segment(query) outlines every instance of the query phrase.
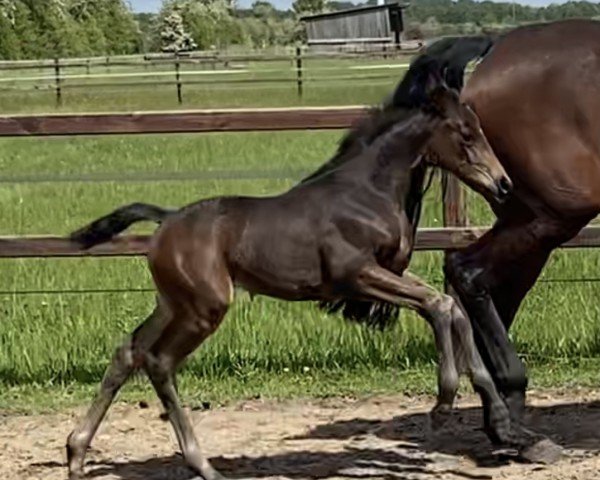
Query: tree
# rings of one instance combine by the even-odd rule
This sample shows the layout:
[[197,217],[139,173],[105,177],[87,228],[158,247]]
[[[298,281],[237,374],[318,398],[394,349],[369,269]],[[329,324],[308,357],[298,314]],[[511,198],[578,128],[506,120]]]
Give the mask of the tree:
[[57,56],[116,54],[138,52],[142,48],[141,33],[125,0],[0,0],[0,54],[5,58],[49,58]]
[[275,16],[275,8],[270,2],[262,0],[256,0],[252,5],[251,9],[254,17],[262,19],[266,19],[271,18]]
[[19,36],[15,30],[15,26],[17,13],[16,9],[17,5],[9,0],[0,0],[0,58],[5,59],[17,59],[21,57],[21,45]]
[[328,9],[328,4],[327,0],[295,0],[292,5],[293,10],[297,16],[316,14],[324,12]]
[[354,4],[353,2],[347,1],[337,1],[333,0],[335,1],[330,1],[328,5],[328,8],[333,11],[339,11],[357,8],[358,5]]
[[180,7],[176,4],[172,8],[163,18],[160,32],[161,42],[161,50],[165,52],[176,52],[194,50],[197,46],[190,34],[185,29],[183,19],[180,13]]

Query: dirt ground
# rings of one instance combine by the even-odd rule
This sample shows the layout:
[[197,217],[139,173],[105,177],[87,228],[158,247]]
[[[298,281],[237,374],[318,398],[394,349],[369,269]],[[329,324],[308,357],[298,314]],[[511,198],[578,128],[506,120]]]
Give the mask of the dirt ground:
[[[443,431],[432,434],[428,427],[428,411],[434,402],[431,398],[377,397],[364,400],[338,399],[311,401],[268,402],[250,401],[226,408],[191,412],[197,434],[214,465],[231,478],[338,479],[481,479],[496,478],[516,480],[567,479],[587,480],[600,479],[600,390],[565,394],[531,393],[528,414],[530,426],[549,435],[565,448],[564,458],[552,466],[515,463],[492,453],[490,445],[480,430],[481,412],[474,397],[459,400],[459,409]],[[187,480],[194,477],[180,459],[170,427],[159,419],[160,408],[153,404],[149,408],[120,404],[115,407],[100,430],[88,457],[88,478],[100,480]],[[7,480],[44,479],[66,479],[64,448],[65,439],[81,410],[66,413],[40,416],[0,416],[0,478]]]

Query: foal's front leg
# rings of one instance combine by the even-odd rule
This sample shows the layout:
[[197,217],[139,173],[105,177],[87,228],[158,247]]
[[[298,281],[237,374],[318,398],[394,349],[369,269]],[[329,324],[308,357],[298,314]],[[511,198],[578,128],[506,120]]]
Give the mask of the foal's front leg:
[[[356,287],[360,295],[369,300],[385,301],[415,310],[431,324],[440,356],[438,376],[440,388],[434,414],[451,408],[458,386],[458,374],[454,352],[463,350],[464,356],[474,389],[479,393],[487,411],[492,412],[487,422],[492,434],[503,443],[514,445],[515,439],[511,429],[509,413],[483,363],[474,343],[470,323],[452,297],[439,292],[415,276],[407,272],[399,276],[377,265],[368,265],[361,270],[356,279]],[[453,330],[457,335],[460,345],[454,345],[452,335]]]

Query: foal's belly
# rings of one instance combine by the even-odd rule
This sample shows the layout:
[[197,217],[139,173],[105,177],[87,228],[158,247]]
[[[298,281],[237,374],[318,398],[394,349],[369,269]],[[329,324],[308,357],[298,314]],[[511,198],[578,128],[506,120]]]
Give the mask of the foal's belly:
[[252,293],[272,296],[289,300],[299,300],[313,298],[318,291],[323,290],[323,279],[318,242],[310,230],[298,227],[293,222],[283,225],[274,222],[266,227],[245,232],[230,260],[235,284]]
[[260,256],[247,259],[236,266],[234,274],[234,283],[251,293],[271,296],[287,300],[307,300],[319,297],[324,288],[321,270],[318,260],[311,255],[301,258],[289,256],[287,252],[274,252],[266,258]]

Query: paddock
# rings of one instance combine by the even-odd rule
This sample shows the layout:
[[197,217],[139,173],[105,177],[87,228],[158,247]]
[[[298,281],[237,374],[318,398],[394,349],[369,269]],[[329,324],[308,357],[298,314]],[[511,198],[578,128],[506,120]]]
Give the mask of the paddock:
[[[86,253],[63,240],[65,233],[117,205],[138,199],[174,206],[212,194],[268,194],[282,190],[328,158],[343,130],[364,113],[364,104],[353,107],[330,106],[327,93],[318,99],[319,107],[138,112],[74,113],[86,105],[70,106],[65,92],[59,113],[23,112],[19,105],[0,118],[3,176],[0,189],[6,214],[0,241],[0,255],[6,273],[0,284],[5,318],[0,328],[0,368],[4,372],[0,434],[9,461],[0,465],[5,478],[64,478],[64,437],[99,380],[113,348],[152,304],[152,291],[143,260],[149,227]],[[567,474],[586,479],[598,478],[598,412],[597,374],[600,349],[597,305],[600,227],[591,226],[559,251],[525,306],[515,334],[517,347],[532,369],[534,423],[568,449],[569,456],[551,468],[497,463],[499,458],[484,448],[477,410],[458,414],[454,428],[464,433],[459,442],[427,443],[425,413],[434,402],[426,396],[435,390],[432,373],[435,356],[427,328],[408,314],[392,332],[379,333],[347,325],[304,304],[291,305],[263,299],[248,300],[241,292],[231,319],[185,369],[181,386],[199,435],[216,464],[231,476],[302,478],[340,478],[564,478]],[[178,458],[170,456],[175,442],[167,426],[158,420],[159,407],[140,408],[150,397],[143,381],[129,389],[102,432],[90,458],[97,478],[191,478]],[[492,218],[475,195],[451,185],[443,204],[437,179],[426,201],[414,268],[441,289],[441,251],[465,244],[483,233]],[[361,99],[385,93],[399,69],[379,88]],[[407,396],[386,396],[377,392],[407,392]],[[472,458],[483,448],[483,466]],[[559,321],[567,315],[574,317],[569,326]],[[476,405],[468,395],[460,405]]]

